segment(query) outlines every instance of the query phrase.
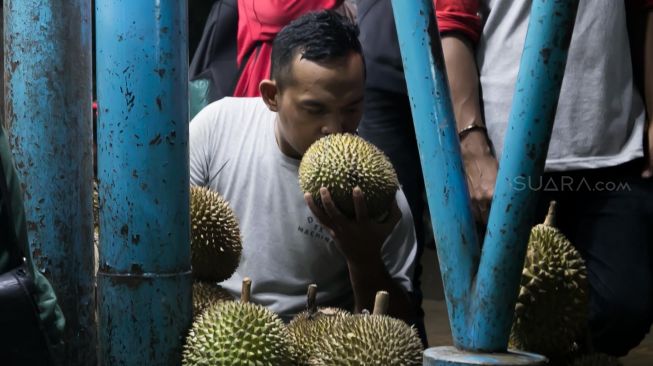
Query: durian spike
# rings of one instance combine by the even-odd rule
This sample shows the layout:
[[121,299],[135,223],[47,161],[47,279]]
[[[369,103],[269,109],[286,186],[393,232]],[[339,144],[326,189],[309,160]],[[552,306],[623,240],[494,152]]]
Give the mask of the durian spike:
[[317,311],[316,297],[317,293],[317,285],[315,284],[311,284],[308,286],[307,297],[307,308],[309,315],[314,315]]
[[241,297],[241,302],[243,303],[247,303],[250,301],[251,287],[251,280],[249,277],[245,277],[242,282]]
[[373,311],[373,315],[385,315],[387,311],[389,303],[389,293],[386,291],[378,291],[376,294],[374,307]]
[[555,201],[551,201],[549,205],[548,212],[544,222],[544,225],[552,227],[556,227],[556,220],[557,202]]

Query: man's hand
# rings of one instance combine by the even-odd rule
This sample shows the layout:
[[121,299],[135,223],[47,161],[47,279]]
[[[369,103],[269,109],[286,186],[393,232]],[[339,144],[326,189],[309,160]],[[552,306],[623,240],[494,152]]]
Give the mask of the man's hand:
[[481,131],[473,131],[463,136],[461,140],[461,147],[464,167],[470,192],[472,207],[472,212],[476,221],[486,226],[487,222],[492,198],[494,191],[498,168],[498,164],[497,160],[493,155],[487,143],[485,134]]
[[339,249],[345,256],[350,264],[362,264],[369,261],[380,259],[381,247],[396,225],[401,217],[401,213],[395,198],[391,205],[388,217],[382,222],[376,222],[369,217],[362,190],[358,187],[354,188],[352,194],[355,210],[355,218],[351,219],[345,216],[336,206],[327,188],[320,188],[321,199],[324,209],[317,207],[310,193],[304,193],[305,201],[315,216],[328,231],[335,241]]
[[649,178],[653,177],[653,122],[651,120],[647,122],[645,131],[646,135],[645,142],[646,140],[645,146],[644,144],[645,150],[645,164],[644,169],[642,173],[642,178]]

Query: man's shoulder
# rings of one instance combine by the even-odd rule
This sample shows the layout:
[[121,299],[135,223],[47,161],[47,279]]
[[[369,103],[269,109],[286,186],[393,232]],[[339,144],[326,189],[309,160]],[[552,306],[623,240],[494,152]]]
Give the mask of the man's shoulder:
[[237,125],[239,129],[246,129],[263,119],[270,117],[271,112],[260,97],[225,97],[208,105],[197,114],[191,122],[191,130],[194,128],[208,129],[212,130],[217,128],[223,130],[229,126],[233,125]]

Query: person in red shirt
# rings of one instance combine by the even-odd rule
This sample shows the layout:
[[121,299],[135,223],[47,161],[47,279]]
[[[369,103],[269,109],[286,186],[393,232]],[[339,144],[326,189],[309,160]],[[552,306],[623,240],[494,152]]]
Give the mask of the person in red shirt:
[[259,96],[259,82],[270,77],[272,42],[281,29],[295,19],[308,12],[325,9],[329,10],[337,8],[343,4],[344,0],[238,0],[238,15],[237,58],[238,64],[242,67],[241,63],[246,59],[246,63],[235,88],[233,95],[241,97],[252,97]]
[[[550,200],[556,200],[560,208],[557,225],[578,249],[586,262],[590,287],[589,327],[593,349],[615,356],[622,356],[639,344],[653,323],[653,231],[650,224],[653,213],[653,83],[653,0],[599,1],[580,1],[565,75],[556,117],[551,143],[554,159],[547,160],[547,167],[565,159],[565,163],[545,171],[543,182],[588,182],[589,190],[579,184],[566,191],[564,186],[541,192],[538,214],[542,214]],[[506,112],[502,103],[506,97],[502,82],[515,74],[522,48],[512,37],[523,18],[525,3],[496,0],[436,0],[436,11],[455,115],[459,132],[472,124],[487,125],[489,134],[480,127],[460,134],[462,154],[476,215],[487,217],[496,179],[498,164],[492,145],[501,140],[500,127],[504,121],[497,111]],[[619,138],[613,135],[606,139],[592,132],[618,133],[643,126],[644,139],[634,138],[635,144],[639,144],[637,154],[597,164],[612,152],[606,146]],[[593,143],[584,150],[575,148],[562,133],[556,136],[556,129],[576,138],[575,143],[584,139]],[[608,191],[601,186],[625,181],[629,189]],[[635,95],[639,101],[619,104],[622,94]],[[599,118],[586,120],[585,113],[599,110]],[[637,69],[641,69],[639,93],[631,85],[637,82]],[[645,24],[639,30],[631,24],[637,17]],[[638,94],[642,94],[647,116],[643,116]],[[620,51],[626,42],[630,39],[630,54]],[[626,85],[626,93],[615,92],[617,85]],[[608,95],[612,106],[601,103],[603,95]],[[621,127],[606,132],[605,125],[613,126],[617,124]],[[632,111],[624,119],[618,113],[624,110]],[[584,166],[574,165],[574,160],[584,159]],[[611,9],[614,13],[599,14],[600,9]],[[576,105],[564,97],[584,101]],[[602,32],[591,32],[596,26]],[[625,71],[618,73],[609,72],[617,69]],[[626,41],[609,43],[613,39]],[[599,60],[586,55],[598,55]],[[631,54],[634,68],[631,73]],[[626,24],[631,32],[626,34]]]

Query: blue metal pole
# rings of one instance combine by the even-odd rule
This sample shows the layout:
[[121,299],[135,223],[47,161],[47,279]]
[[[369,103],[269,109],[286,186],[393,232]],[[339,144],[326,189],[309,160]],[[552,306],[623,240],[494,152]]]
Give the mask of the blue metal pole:
[[567,58],[567,53],[572,34],[579,0],[544,0],[532,2],[529,24],[513,99],[512,106],[491,209],[470,313],[473,317],[471,327],[472,349],[487,351],[505,351],[509,337],[528,238],[539,193],[531,189],[528,183],[539,181],[543,172]]
[[66,319],[64,360],[66,365],[79,365],[94,364],[96,359],[95,344],[94,260],[91,192],[92,188],[91,41],[91,11],[90,0],[4,0],[4,29],[6,102],[5,117],[7,124],[11,126],[11,139],[15,160],[23,183],[30,250],[37,268],[45,274],[53,284]]
[[191,295],[189,201],[187,64],[187,0],[138,1],[128,0],[96,0],[97,82],[99,113],[98,138],[98,162],[100,213],[100,259],[98,276],[99,352],[100,363],[104,365],[178,365],[181,361],[181,349],[191,321]]
[[466,308],[471,294],[472,283],[477,269],[480,253],[474,220],[471,213],[470,200],[463,168],[454,114],[451,102],[442,49],[435,19],[432,0],[418,0],[414,1],[392,0],[393,8],[410,100],[418,145],[441,271],[454,344],[463,348],[468,344]]

